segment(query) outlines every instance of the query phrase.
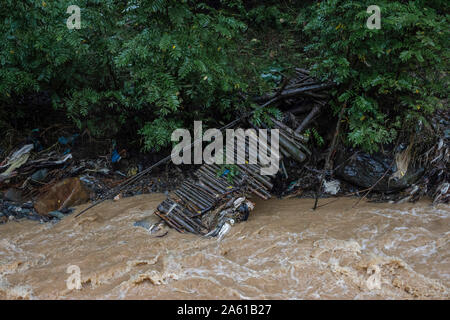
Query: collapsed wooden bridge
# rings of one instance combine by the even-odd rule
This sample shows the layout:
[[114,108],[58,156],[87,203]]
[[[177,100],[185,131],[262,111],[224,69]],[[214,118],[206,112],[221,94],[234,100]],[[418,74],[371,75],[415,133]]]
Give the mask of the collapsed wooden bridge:
[[[213,164],[204,164],[195,173],[196,178],[185,182],[157,207],[155,214],[163,220],[171,227],[180,232],[188,232],[201,235],[217,235],[224,223],[228,221],[237,222],[246,220],[249,213],[253,208],[253,203],[248,200],[248,196],[253,195],[266,200],[271,198],[272,182],[274,175],[262,175],[264,164],[269,163],[266,154],[256,151],[256,138],[253,131],[236,130],[236,139],[226,145],[226,149],[233,148],[235,159],[234,172],[224,166]],[[303,144],[308,139],[272,118],[274,124],[273,129],[277,129],[279,134],[279,152],[275,160],[283,166],[283,158],[291,158],[300,162],[304,161],[309,151]],[[244,153],[239,151],[239,142],[245,141]],[[252,156],[258,161],[252,164],[248,161]],[[270,150],[272,146],[268,142],[264,150]]]
[[[233,144],[228,144],[225,148],[234,150],[236,172],[232,173],[220,166],[215,164],[201,166],[195,173],[196,180],[186,181],[169,197],[158,206],[155,214],[173,228],[181,232],[188,232],[203,235],[217,236],[226,221],[237,222],[247,219],[249,213],[253,208],[253,203],[247,199],[251,195],[264,199],[270,199],[273,186],[272,181],[275,175],[262,175],[261,170],[266,162],[265,155],[260,152],[255,153],[254,140],[249,137],[241,137],[241,142],[245,140],[245,155],[239,155],[237,141],[233,140]],[[281,166],[280,170],[285,171],[283,159],[289,158],[300,163],[312,154],[305,146],[309,139],[301,133],[326,103],[327,95],[322,92],[330,88],[332,84],[319,82],[310,76],[309,71],[297,67],[294,78],[284,82],[276,93],[266,95],[256,100],[262,104],[261,108],[281,100],[288,104],[292,104],[298,106],[291,112],[304,111],[308,113],[298,127],[292,128],[282,122],[272,118],[273,128],[278,130],[279,136],[279,162]],[[256,164],[247,163],[250,156],[256,157]],[[233,126],[237,125],[241,121],[234,121]],[[267,145],[266,151],[272,146]]]
[[[205,164],[198,169],[195,174],[196,178],[185,182],[165,200],[159,205],[154,213],[168,225],[180,232],[187,232],[207,236],[217,236],[225,223],[233,223],[246,220],[254,205],[248,198],[251,194],[263,199],[270,199],[273,186],[272,181],[275,175],[261,175],[261,170],[268,162],[263,153],[259,152],[255,155],[254,140],[244,136],[245,146],[245,155],[240,154],[236,139],[224,149],[234,149],[235,158],[234,172],[216,164]],[[296,68],[294,77],[284,81],[275,93],[269,94],[256,99],[261,105],[255,110],[224,126],[220,130],[237,127],[245,121],[251,127],[256,128],[246,119],[257,111],[275,103],[282,101],[284,105],[294,107],[289,113],[307,113],[300,124],[292,128],[282,122],[272,118],[272,129],[268,129],[269,135],[273,129],[277,129],[279,134],[279,144],[278,161],[281,166],[281,170],[286,174],[283,159],[289,158],[300,163],[312,154],[305,145],[309,139],[301,133],[316,116],[326,104],[328,97],[324,92],[334,85],[330,83],[322,83],[313,78],[307,70]],[[116,187],[109,196],[83,210],[76,216],[79,216],[91,208],[120,192],[120,190],[134,183],[150,172],[156,167],[172,159],[168,156]],[[256,157],[257,163],[247,163],[250,156]],[[269,142],[265,150],[272,149]]]

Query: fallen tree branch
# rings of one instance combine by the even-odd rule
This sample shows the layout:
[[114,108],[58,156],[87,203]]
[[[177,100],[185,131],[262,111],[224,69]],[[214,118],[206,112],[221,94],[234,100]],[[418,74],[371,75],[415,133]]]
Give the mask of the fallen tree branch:
[[296,114],[300,114],[309,112],[312,108],[311,105],[307,105],[305,106],[301,106],[293,108],[287,111],[295,115]]
[[295,131],[295,133],[301,133],[305,128],[320,111],[321,108],[320,105],[316,104],[310,112],[305,118],[299,126]]
[[326,171],[329,170],[330,164],[331,156],[336,146],[337,138],[339,134],[341,122],[346,108],[346,105],[344,105],[341,110],[338,119],[335,132],[326,160],[323,171],[322,172],[319,185],[316,194],[315,202],[314,205],[313,210],[316,210],[318,202],[318,200],[321,194],[323,182],[325,178]]
[[287,89],[283,90],[280,94],[278,92],[276,93],[265,96],[263,98],[257,99],[260,100],[268,100],[277,97],[284,99],[293,97],[307,93],[310,93],[320,91],[331,88],[335,85],[332,83],[323,83],[325,84],[310,85],[299,88]]
[[306,75],[309,75],[310,73],[310,71],[302,68],[295,68],[295,70]]

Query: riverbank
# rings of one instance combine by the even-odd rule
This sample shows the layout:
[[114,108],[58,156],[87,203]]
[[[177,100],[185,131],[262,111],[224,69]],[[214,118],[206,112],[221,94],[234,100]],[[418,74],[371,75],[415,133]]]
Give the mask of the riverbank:
[[[414,203],[397,204],[360,202],[356,208],[352,208],[357,198],[342,198],[331,204],[312,211],[313,199],[256,200],[256,206],[248,221],[234,226],[221,242],[171,230],[162,238],[153,237],[143,228],[133,226],[134,222],[151,215],[156,206],[166,197],[162,194],[150,194],[106,202],[76,219],[74,213],[57,223],[42,223],[26,220],[0,225],[0,299],[262,299],[449,299],[450,271],[448,260],[450,249],[450,206],[442,204],[433,207],[427,199]],[[67,273],[68,266],[78,266],[81,273],[82,290],[69,290],[65,282],[72,275]]]

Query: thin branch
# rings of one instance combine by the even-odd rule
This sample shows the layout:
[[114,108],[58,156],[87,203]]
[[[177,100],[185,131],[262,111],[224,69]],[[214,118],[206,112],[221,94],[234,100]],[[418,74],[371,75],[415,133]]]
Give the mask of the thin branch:
[[326,171],[329,170],[331,156],[336,146],[337,138],[339,134],[341,122],[346,108],[346,105],[344,105],[341,110],[338,119],[335,132],[330,149],[327,156],[323,171],[321,175],[321,177],[317,192],[316,191],[316,196],[314,205],[313,210],[317,209],[318,200],[321,194],[323,181],[324,181]]

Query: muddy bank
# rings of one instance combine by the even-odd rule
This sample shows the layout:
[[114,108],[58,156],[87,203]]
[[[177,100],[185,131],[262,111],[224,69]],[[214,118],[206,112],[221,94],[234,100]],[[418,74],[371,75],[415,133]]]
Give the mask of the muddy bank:
[[[172,230],[163,238],[152,237],[145,229],[132,226],[135,221],[151,215],[156,206],[166,197],[162,193],[121,199],[117,202],[105,202],[77,219],[73,214],[56,224],[51,223],[43,224],[26,220],[0,225],[0,299],[247,299],[382,299],[449,298],[450,274],[450,208],[447,204],[431,207],[428,201],[396,205],[361,202],[354,210],[355,199],[345,198],[312,212],[313,199],[256,200],[256,207],[246,222],[234,226],[221,242],[188,234],[180,234]],[[65,272],[70,265],[80,266],[82,290],[68,290],[65,282],[71,275]]]

